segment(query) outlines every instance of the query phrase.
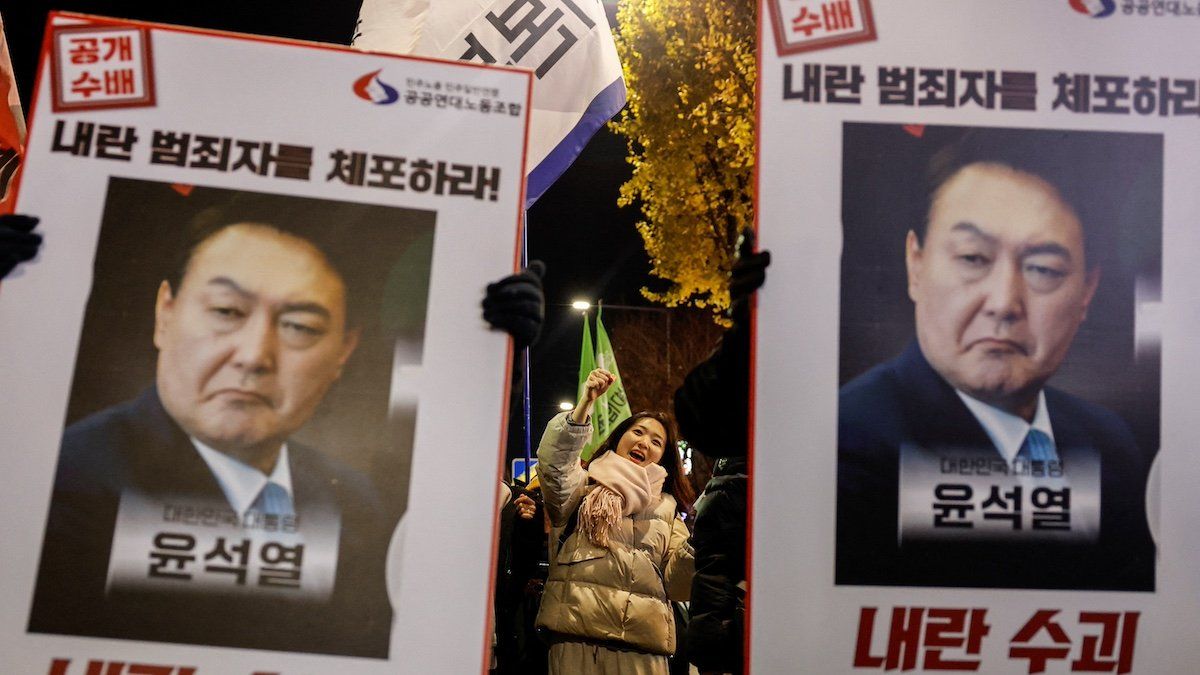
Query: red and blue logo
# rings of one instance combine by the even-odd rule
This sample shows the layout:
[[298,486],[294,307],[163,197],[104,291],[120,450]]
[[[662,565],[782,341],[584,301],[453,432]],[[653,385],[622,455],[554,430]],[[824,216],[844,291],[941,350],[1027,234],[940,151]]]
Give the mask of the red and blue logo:
[[399,93],[395,88],[379,79],[380,70],[376,70],[361,77],[354,82],[353,91],[358,97],[379,105],[387,105],[395,103],[399,98]]
[[1102,18],[1112,15],[1116,10],[1116,4],[1115,0],[1069,0],[1069,4],[1075,11],[1089,16],[1093,18]]

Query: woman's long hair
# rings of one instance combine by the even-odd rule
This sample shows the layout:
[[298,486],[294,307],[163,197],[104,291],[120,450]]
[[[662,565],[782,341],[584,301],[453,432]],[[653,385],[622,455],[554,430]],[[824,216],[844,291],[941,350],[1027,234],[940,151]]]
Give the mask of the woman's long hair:
[[590,462],[607,452],[615,450],[620,440],[633,424],[642,419],[648,418],[657,421],[663,426],[666,436],[662,455],[658,462],[668,473],[663,486],[663,492],[672,494],[676,501],[677,512],[681,514],[688,513],[695,498],[695,493],[689,480],[684,471],[678,448],[678,434],[673,420],[667,413],[655,411],[641,411],[620,422],[593,454]]

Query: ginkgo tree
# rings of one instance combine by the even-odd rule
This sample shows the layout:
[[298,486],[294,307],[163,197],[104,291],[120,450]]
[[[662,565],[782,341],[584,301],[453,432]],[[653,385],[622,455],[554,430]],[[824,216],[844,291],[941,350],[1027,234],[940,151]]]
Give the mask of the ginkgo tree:
[[755,158],[754,105],[756,69],[755,36],[755,7],[750,0],[621,0],[618,6],[617,48],[621,58],[628,92],[628,105],[612,128],[627,137],[633,176],[620,189],[619,204],[640,206],[642,219],[637,226],[651,262],[651,275],[666,281],[666,291],[642,290],[645,297],[668,306],[687,305],[710,308],[720,322],[729,303],[728,280],[739,236],[753,225],[753,171]]

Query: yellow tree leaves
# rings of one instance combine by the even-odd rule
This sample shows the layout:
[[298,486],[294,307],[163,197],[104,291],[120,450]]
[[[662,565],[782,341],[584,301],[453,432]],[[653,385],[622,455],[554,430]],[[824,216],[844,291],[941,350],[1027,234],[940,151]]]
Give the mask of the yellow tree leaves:
[[651,274],[668,282],[668,289],[658,293],[643,288],[645,297],[668,306],[687,305],[710,308],[718,317],[729,306],[728,279],[739,234],[753,224],[754,88],[756,73],[754,4],[747,0],[621,0],[618,7],[617,48],[621,58],[628,92],[628,105],[612,128],[627,137],[633,177],[620,188],[620,205],[640,204],[643,219],[637,226],[652,264]]

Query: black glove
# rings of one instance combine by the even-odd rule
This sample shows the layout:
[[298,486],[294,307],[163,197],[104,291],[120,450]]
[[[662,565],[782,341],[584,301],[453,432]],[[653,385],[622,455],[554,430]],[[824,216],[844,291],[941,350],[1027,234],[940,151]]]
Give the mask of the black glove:
[[43,238],[40,234],[32,233],[39,221],[37,217],[25,215],[0,215],[0,279],[2,279],[20,263],[32,259],[37,253]]
[[508,276],[488,285],[483,303],[483,316],[492,326],[506,331],[512,336],[518,349],[524,348],[534,343],[539,335],[544,321],[544,297],[542,281],[546,266],[540,261],[534,259],[521,273]]
[[748,299],[751,294],[763,285],[765,278],[765,271],[770,262],[770,252],[766,251],[753,252],[755,236],[753,231],[748,231],[744,237],[738,252],[738,259],[731,270],[730,283],[730,303],[731,307]]

